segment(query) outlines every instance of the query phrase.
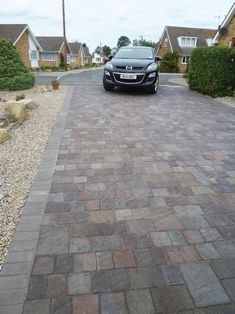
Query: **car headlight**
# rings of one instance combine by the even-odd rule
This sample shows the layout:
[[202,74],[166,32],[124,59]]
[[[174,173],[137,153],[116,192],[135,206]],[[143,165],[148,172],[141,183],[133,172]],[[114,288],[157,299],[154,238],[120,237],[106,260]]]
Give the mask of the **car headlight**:
[[109,70],[112,70],[113,68],[113,66],[111,62],[107,62],[109,63],[106,63],[105,68]]
[[105,69],[105,74],[106,76],[110,76],[110,72],[106,70]]
[[151,64],[147,67],[148,72],[149,71],[156,71],[157,69],[157,64],[155,63],[153,63]]

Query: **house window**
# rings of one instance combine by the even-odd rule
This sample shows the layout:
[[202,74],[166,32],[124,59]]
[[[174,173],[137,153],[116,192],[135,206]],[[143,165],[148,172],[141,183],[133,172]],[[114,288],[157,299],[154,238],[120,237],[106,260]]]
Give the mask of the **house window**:
[[188,56],[182,56],[182,58],[181,63],[184,64],[188,64],[189,62],[190,57]]
[[76,60],[76,55],[74,54],[67,54],[67,61],[68,63],[73,62],[77,61]]
[[180,46],[192,47],[196,47],[197,38],[195,37],[187,37],[183,36],[185,37],[180,37]]
[[38,60],[38,54],[37,50],[31,50],[29,51],[30,59],[31,60]]
[[100,62],[100,58],[96,58],[96,61],[99,62]]
[[41,58],[42,61],[56,61],[56,54],[54,53],[42,53]]
[[168,38],[165,38],[164,41],[163,47],[164,45],[164,47],[168,47]]

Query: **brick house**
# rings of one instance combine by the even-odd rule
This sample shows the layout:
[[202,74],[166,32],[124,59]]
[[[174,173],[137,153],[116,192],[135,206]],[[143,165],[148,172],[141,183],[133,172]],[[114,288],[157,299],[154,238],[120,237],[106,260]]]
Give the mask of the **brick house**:
[[64,39],[63,37],[49,36],[38,36],[36,38],[42,48],[42,50],[40,53],[40,59],[39,61],[40,67],[59,67],[61,63],[65,61],[67,59],[64,57],[68,55],[66,54],[71,54],[71,52],[69,46],[64,43]]
[[20,55],[25,65],[29,68],[35,69],[39,67],[39,55],[42,49],[39,43],[27,24],[0,24],[0,37],[3,38],[9,39],[16,48]]
[[185,27],[166,26],[163,32],[156,54],[162,58],[167,52],[177,52],[179,56],[178,61],[178,66],[181,73],[185,72],[189,60],[191,55],[194,48],[202,46],[211,46],[212,40],[216,33],[216,30],[212,29],[191,28]]
[[232,48],[235,48],[235,2],[230,9],[224,20],[220,26],[213,39],[213,43],[216,44],[220,44],[225,45]]
[[72,67],[73,68],[80,68],[84,66],[84,57],[85,59],[83,48],[81,43],[77,42],[71,42],[69,43],[68,43],[71,53],[67,55],[67,60],[68,66]]

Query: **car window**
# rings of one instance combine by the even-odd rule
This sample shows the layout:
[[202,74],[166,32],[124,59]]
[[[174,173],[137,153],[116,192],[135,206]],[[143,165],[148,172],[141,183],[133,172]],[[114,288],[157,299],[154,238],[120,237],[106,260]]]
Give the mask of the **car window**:
[[120,49],[115,56],[115,59],[153,59],[153,55],[152,50],[147,48],[146,49],[142,48],[144,49],[124,48],[126,49]]

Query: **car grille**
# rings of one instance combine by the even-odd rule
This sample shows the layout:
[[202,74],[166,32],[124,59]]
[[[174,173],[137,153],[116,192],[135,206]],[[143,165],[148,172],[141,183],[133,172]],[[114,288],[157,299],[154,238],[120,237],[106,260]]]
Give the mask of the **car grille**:
[[116,82],[127,84],[138,84],[143,82],[145,75],[145,73],[132,73],[134,72],[130,73],[133,74],[137,75],[137,78],[135,79],[122,79],[121,80],[120,75],[124,73],[120,73],[114,72],[113,75]]
[[[144,67],[132,67],[132,70],[140,70],[144,69]],[[116,66],[117,70],[118,69],[126,70],[126,66]]]

